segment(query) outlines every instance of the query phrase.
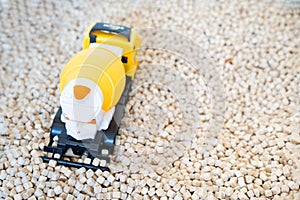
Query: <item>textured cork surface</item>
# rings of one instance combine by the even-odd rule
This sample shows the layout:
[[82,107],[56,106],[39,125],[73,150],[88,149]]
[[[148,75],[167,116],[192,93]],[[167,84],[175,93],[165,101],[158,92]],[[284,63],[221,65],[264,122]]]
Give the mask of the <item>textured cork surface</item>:
[[[59,1],[16,1],[0,0],[1,27],[0,36],[0,73],[0,199],[192,199],[300,199],[299,185],[300,181],[300,40],[300,5],[295,1],[284,0],[255,2],[237,1],[224,2],[208,1],[111,1],[85,1],[81,0]],[[124,25],[137,29],[144,41],[138,55],[140,62],[116,144],[116,154],[112,163],[99,160],[95,163],[111,167],[111,172],[105,172],[63,167],[52,161],[48,164],[42,163],[43,147],[49,140],[50,126],[59,105],[59,75],[64,65],[76,52],[80,51],[85,29],[94,21]],[[82,162],[88,161],[85,157],[76,159]]]

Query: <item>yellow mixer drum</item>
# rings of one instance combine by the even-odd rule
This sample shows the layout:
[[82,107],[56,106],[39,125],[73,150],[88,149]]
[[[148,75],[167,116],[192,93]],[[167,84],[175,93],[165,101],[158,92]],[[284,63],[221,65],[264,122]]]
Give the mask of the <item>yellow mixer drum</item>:
[[124,66],[120,59],[117,55],[110,51],[104,48],[98,47],[90,48],[81,51],[71,58],[69,62],[65,66],[61,74],[60,79],[60,92],[62,93],[65,87],[69,82],[78,78],[85,78],[92,81],[96,83],[101,90],[104,98],[103,103],[102,109],[106,112],[116,105],[119,100],[124,89],[126,80],[125,75],[125,71]]

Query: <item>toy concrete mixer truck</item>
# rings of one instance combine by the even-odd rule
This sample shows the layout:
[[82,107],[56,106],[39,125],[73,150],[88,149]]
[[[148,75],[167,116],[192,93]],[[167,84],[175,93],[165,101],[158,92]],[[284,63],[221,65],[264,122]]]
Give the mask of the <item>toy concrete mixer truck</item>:
[[[74,167],[85,167],[91,169],[97,169],[108,170],[107,167],[99,165],[99,162],[95,162],[96,159],[109,161],[110,157],[114,150],[114,144],[115,140],[128,98],[131,87],[131,83],[138,65],[138,61],[136,58],[136,51],[140,48],[141,42],[140,36],[133,30],[128,27],[103,23],[96,23],[89,27],[84,38],[82,50],[73,56],[65,66],[62,71],[60,77],[60,107],[55,117],[51,128],[50,141],[48,145],[43,148],[46,154],[43,158],[43,162],[48,162],[52,159],[57,161],[58,164]],[[71,151],[74,156],[86,156],[86,161],[81,163],[72,161],[72,158],[66,154]]]

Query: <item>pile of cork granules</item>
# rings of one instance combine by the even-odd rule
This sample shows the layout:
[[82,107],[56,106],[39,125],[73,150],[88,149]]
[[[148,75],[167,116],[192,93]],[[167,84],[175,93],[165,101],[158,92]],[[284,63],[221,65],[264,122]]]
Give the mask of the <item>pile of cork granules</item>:
[[[206,1],[88,1],[80,0],[58,1],[18,1],[0,0],[1,25],[0,38],[1,49],[0,78],[0,199],[181,199],[300,199],[300,55],[300,8],[297,1],[282,0],[257,2],[239,1],[222,2]],[[59,104],[59,77],[62,67],[81,47],[84,31],[91,23],[97,21],[129,26],[138,30],[144,40],[144,45],[138,55],[140,65],[133,84],[133,88],[117,140],[117,153],[113,162],[105,164],[111,168],[111,172],[95,171],[63,167],[54,162],[42,163],[43,147],[48,142],[51,123]]]

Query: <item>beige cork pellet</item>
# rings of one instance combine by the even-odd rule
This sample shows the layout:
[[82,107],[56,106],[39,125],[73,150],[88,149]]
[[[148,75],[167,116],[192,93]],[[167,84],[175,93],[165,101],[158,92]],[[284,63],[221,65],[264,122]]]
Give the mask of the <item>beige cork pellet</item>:
[[[300,112],[299,23],[300,5],[292,1],[279,0],[271,1],[242,1],[234,0],[229,2],[209,1],[160,0],[137,1],[100,1],[93,0],[85,2],[79,0],[65,1],[13,1],[1,0],[0,5],[0,150],[0,199],[130,199],[300,199]],[[85,30],[91,23],[101,21],[133,27],[142,36],[143,44],[137,55],[139,65],[132,83],[132,88],[115,144],[115,150],[110,163],[97,158],[92,160],[86,157],[66,157],[67,160],[109,167],[111,172],[94,171],[83,168],[76,169],[58,165],[55,159],[43,164],[43,147],[49,143],[51,123],[60,104],[59,76],[63,67],[69,59],[81,49]],[[48,153],[50,157],[59,158],[59,154]],[[54,145],[58,145],[58,137],[54,137]],[[101,153],[106,156],[109,152],[106,148]]]

